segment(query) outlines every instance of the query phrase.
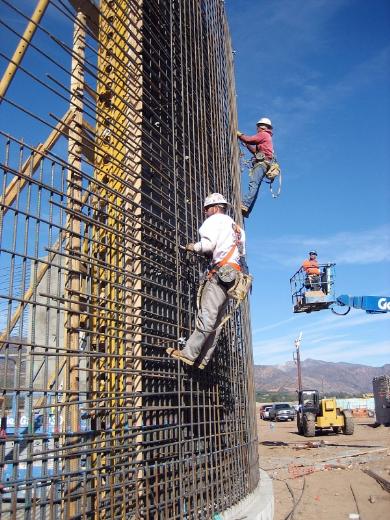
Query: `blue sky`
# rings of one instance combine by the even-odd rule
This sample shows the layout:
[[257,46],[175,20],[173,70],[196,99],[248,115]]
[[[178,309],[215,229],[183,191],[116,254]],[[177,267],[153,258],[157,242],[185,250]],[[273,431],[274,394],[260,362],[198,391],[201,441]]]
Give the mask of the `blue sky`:
[[[318,250],[320,262],[336,262],[336,294],[365,295],[390,295],[390,2],[383,0],[368,2],[364,0],[225,0],[235,55],[235,61],[239,127],[244,133],[255,134],[255,122],[262,116],[271,117],[274,127],[274,143],[283,171],[283,189],[281,198],[274,200],[265,185],[250,217],[246,222],[248,262],[255,279],[251,302],[254,358],[256,364],[280,364],[291,360],[295,339],[302,330],[301,357],[381,366],[390,362],[390,315],[369,315],[360,310],[352,310],[346,317],[339,317],[326,310],[310,314],[292,314],[289,280],[312,247]],[[246,171],[243,176],[243,191],[247,188],[248,178]]]

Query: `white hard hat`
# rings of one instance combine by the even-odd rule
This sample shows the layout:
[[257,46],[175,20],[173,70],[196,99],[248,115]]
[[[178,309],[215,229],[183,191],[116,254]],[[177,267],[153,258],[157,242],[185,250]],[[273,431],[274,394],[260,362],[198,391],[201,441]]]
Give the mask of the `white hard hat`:
[[204,208],[209,206],[221,204],[225,204],[227,205],[228,203],[224,196],[219,193],[212,193],[205,198],[204,204]]
[[262,117],[256,124],[257,125],[261,125],[263,124],[268,126],[272,128],[272,123],[270,119],[266,117]]

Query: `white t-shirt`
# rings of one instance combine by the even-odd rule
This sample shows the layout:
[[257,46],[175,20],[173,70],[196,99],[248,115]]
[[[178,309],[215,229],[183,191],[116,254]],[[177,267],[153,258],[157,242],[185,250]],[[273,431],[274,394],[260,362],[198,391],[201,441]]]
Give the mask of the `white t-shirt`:
[[[199,253],[213,253],[213,263],[217,263],[223,259],[228,253],[236,240],[236,235],[234,231],[235,224],[233,220],[230,216],[220,213],[216,213],[206,219],[200,228],[199,233],[201,240],[194,244],[195,251]],[[240,245],[241,255],[245,254],[245,231],[240,227],[241,235],[240,239],[241,247]],[[236,247],[228,262],[239,263],[240,253]]]

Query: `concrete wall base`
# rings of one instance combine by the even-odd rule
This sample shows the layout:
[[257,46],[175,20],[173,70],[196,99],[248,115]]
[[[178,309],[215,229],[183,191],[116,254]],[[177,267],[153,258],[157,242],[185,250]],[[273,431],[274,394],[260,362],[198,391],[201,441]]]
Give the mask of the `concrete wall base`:
[[222,520],[235,520],[238,518],[245,518],[249,520],[273,520],[274,516],[274,498],[272,481],[266,472],[260,469],[260,480],[256,489],[249,495],[234,506],[219,514],[218,517]]

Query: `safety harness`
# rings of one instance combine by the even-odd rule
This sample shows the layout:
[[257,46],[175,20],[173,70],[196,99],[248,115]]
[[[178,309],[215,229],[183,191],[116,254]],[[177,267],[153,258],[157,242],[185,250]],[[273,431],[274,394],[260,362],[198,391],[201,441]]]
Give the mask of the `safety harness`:
[[237,263],[233,262],[229,262],[229,261],[232,257],[234,252],[237,247],[237,243],[235,242],[222,260],[212,266],[208,272],[207,277],[210,280],[214,274],[218,273],[218,272],[223,266],[227,265],[231,267],[235,270],[237,271],[241,271],[240,267]]
[[[226,315],[218,326],[214,329],[207,331],[196,327],[199,331],[210,333],[216,331],[224,325],[232,316],[242,302],[246,297],[251,287],[253,278],[250,274],[244,274],[241,270],[240,265],[235,262],[230,262],[236,247],[241,254],[241,229],[234,222],[233,228],[236,238],[233,244],[226,255],[216,264],[210,268],[206,277],[199,287],[197,295],[197,310],[200,310],[202,296],[204,288],[207,283],[216,273],[222,283],[230,283],[234,282],[232,286],[226,291],[229,298],[236,300],[236,303],[230,312]],[[223,280],[223,275],[218,274],[223,270],[224,266],[230,266],[234,271],[229,268],[230,273],[235,273],[235,277],[231,280]]]
[[[240,158],[241,172],[245,167],[249,169],[249,176],[253,176],[254,167],[258,165],[265,165],[263,178],[269,186],[271,192],[272,198],[276,198],[281,194],[282,180],[282,174],[280,165],[274,152],[271,159],[267,159],[263,153],[256,149],[256,152],[252,158],[253,159],[242,160],[241,157],[245,157],[244,153],[240,153]],[[276,188],[274,186],[274,182],[277,178],[278,180]],[[245,146],[242,142],[241,146]]]

